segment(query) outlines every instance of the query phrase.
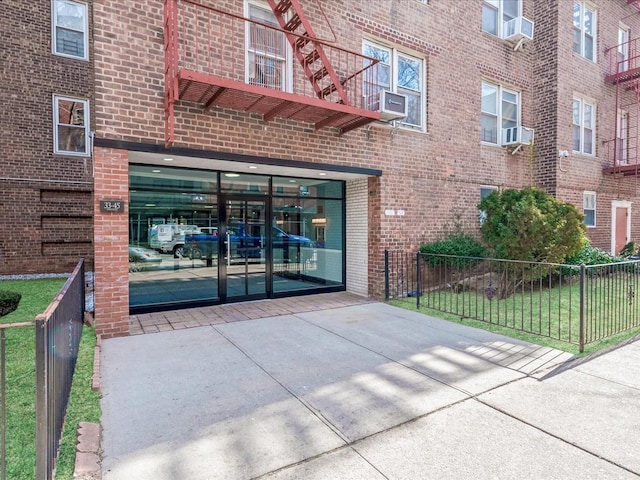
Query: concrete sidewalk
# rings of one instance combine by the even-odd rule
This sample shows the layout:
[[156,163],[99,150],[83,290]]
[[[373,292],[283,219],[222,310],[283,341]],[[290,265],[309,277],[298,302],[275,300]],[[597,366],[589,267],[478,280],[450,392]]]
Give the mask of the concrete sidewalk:
[[101,373],[104,480],[294,479],[379,479],[474,478],[636,478],[640,477],[640,342],[635,342],[569,368],[570,355],[378,303],[367,304],[107,340],[102,343]]

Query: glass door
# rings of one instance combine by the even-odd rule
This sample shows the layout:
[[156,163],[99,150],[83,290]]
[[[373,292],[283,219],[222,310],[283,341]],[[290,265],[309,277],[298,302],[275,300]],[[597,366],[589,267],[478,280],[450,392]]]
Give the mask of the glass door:
[[257,199],[253,197],[235,197],[226,196],[221,204],[221,232],[222,248],[220,254],[220,290],[222,302],[253,298],[265,298],[267,294],[267,205],[266,199]]

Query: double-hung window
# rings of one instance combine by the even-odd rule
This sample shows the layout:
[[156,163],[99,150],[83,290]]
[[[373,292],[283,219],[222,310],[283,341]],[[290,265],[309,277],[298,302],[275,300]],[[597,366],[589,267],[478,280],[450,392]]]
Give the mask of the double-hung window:
[[629,152],[629,113],[619,109],[617,117],[616,150],[615,154],[616,164],[627,164],[629,160],[628,150]]
[[590,155],[594,155],[595,139],[595,104],[583,98],[574,97],[573,102],[573,152]]
[[518,127],[520,124],[520,93],[497,85],[483,82],[482,87],[481,114],[481,141],[483,142],[500,145],[502,141],[502,129]]
[[583,211],[585,219],[585,225],[588,227],[596,227],[596,192],[591,192],[585,191],[583,195]]
[[366,40],[363,45],[363,55],[380,61],[372,68],[376,69],[364,84],[365,107],[373,111],[379,109],[379,91],[386,90],[407,96],[407,117],[400,121],[403,126],[425,129],[425,101],[424,60],[400,51],[394,48],[374,43]]
[[629,28],[621,25],[618,30],[618,37],[617,58],[618,72],[628,71],[629,66],[629,42],[630,38],[629,33]]
[[573,51],[578,54],[592,61],[596,62],[596,12],[587,2],[580,0],[575,0],[573,14]]
[[521,8],[521,0],[484,0],[482,10],[482,30],[502,38],[504,35],[504,25],[509,21],[520,16]]
[[52,30],[53,36],[53,51],[55,54],[83,60],[88,60],[88,8],[86,3],[79,2],[68,0],[53,0],[53,12],[52,16],[53,22]]
[[291,63],[290,47],[284,35],[281,31],[273,12],[268,6],[259,2],[247,2],[245,5],[247,17],[266,26],[255,23],[246,22],[246,81],[250,84],[276,90],[290,91],[292,70]]
[[54,115],[54,153],[58,154],[73,155],[89,155],[89,104],[87,100],[58,96],[53,97],[54,103],[53,107]]

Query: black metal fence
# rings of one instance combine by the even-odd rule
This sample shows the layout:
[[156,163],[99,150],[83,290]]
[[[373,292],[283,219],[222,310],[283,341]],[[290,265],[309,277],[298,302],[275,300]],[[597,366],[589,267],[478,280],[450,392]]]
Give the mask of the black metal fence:
[[385,251],[385,299],[414,303],[417,309],[424,308],[493,324],[578,345],[582,353],[585,345],[640,326],[640,312],[638,294],[640,286],[640,260],[585,266],[514,261],[499,259]]
[[36,476],[38,480],[52,479],[58,452],[81,337],[84,317],[85,297],[84,259],[81,259],[59,293],[44,313],[37,316],[35,323],[36,381]]

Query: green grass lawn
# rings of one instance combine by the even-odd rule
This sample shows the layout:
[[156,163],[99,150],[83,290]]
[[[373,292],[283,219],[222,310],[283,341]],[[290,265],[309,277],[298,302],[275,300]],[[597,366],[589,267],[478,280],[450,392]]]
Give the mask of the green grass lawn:
[[[10,328],[6,332],[7,425],[7,478],[14,480],[32,480],[35,476],[35,351],[34,326]],[[93,329],[84,327],[67,415],[56,476],[56,480],[72,480],[75,460],[76,429],[79,421],[99,422],[100,413],[98,393],[91,390],[95,336]],[[42,313],[64,284],[65,278],[31,280],[0,280],[0,289],[20,292],[22,296],[19,306],[15,311],[1,318],[0,323],[32,322],[37,314]]]
[[640,334],[640,312],[637,295],[629,295],[629,288],[638,292],[640,284],[637,276],[629,276],[613,283],[605,278],[593,278],[587,283],[585,317],[585,348],[583,353],[579,353],[580,327],[580,299],[579,284],[570,282],[549,288],[542,285],[528,286],[502,300],[494,296],[490,301],[485,292],[477,292],[471,289],[457,292],[447,289],[425,292],[420,299],[420,309],[416,309],[416,297],[409,297],[388,301],[393,305],[520,339],[533,343],[559,349],[579,355],[589,354],[634,336]]

